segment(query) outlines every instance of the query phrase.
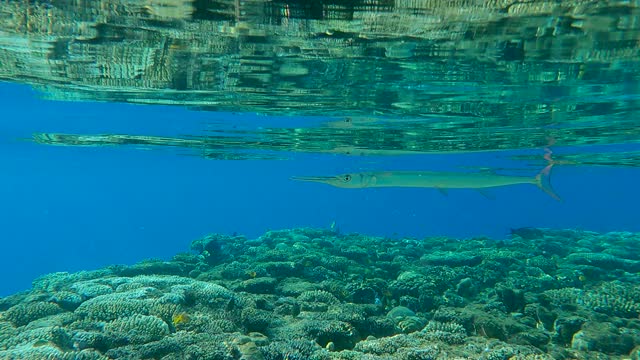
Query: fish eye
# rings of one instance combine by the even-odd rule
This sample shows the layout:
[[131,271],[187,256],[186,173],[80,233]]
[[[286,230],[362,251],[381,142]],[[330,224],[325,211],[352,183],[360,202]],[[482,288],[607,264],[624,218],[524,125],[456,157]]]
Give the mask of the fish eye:
[[343,180],[344,182],[348,182],[351,181],[352,177],[350,174],[346,174],[348,175],[344,175]]

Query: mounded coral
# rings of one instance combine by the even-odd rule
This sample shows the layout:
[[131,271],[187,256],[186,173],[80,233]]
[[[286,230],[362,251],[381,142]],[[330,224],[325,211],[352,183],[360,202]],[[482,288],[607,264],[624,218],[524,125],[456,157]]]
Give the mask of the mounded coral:
[[26,325],[35,320],[45,317],[61,313],[64,310],[54,303],[46,302],[35,302],[33,303],[21,304],[13,306],[3,313],[3,318],[18,326]]
[[466,329],[461,325],[454,322],[445,323],[434,321],[430,321],[421,331],[420,335],[430,341],[439,341],[450,345],[463,344],[467,337]]
[[131,316],[116,319],[104,325],[104,331],[117,342],[121,341],[128,344],[142,344],[162,339],[170,333],[168,324],[159,318],[155,316],[137,314]]
[[196,254],[180,254],[170,261],[152,260],[131,266],[115,266],[92,272],[50,274],[35,280],[33,290],[0,299],[0,359],[65,359],[84,360],[131,359],[292,360],[296,359],[413,360],[450,358],[469,359],[561,359],[584,358],[620,359],[637,356],[640,345],[640,300],[638,266],[640,259],[640,235],[627,233],[598,234],[591,232],[527,228],[515,230],[509,242],[486,239],[385,239],[320,229],[296,229],[269,232],[254,240],[239,236],[210,235],[193,243]]

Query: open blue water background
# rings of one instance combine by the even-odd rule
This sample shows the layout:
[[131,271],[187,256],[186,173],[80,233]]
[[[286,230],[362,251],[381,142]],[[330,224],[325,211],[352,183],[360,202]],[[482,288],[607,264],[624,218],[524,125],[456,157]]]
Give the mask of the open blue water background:
[[[187,251],[192,240],[211,232],[244,234],[253,238],[268,230],[303,226],[328,227],[334,221],[342,232],[360,232],[373,235],[418,237],[440,235],[463,238],[476,236],[507,237],[511,228],[528,226],[583,229],[598,231],[640,231],[640,169],[630,168],[556,166],[551,180],[564,201],[558,203],[532,185],[519,185],[490,190],[491,200],[471,190],[451,190],[447,197],[432,189],[340,189],[320,184],[293,182],[288,179],[294,175],[334,174],[365,169],[412,169],[447,170],[462,166],[481,166],[490,161],[493,166],[510,166],[510,161],[491,153],[395,157],[391,158],[296,155],[290,161],[216,161],[182,154],[174,149],[150,150],[115,147],[64,147],[39,145],[26,140],[35,132],[82,133],[118,133],[173,136],[205,131],[211,122],[231,120],[249,126],[277,123],[279,127],[314,119],[264,117],[253,114],[230,114],[191,111],[180,107],[130,105],[113,103],[59,102],[40,100],[37,93],[26,86],[0,82],[2,109],[0,125],[0,233],[2,249],[0,296],[28,288],[35,277],[49,272],[93,269],[112,264],[130,264],[146,258],[168,258],[178,252]],[[542,149],[521,151],[516,154],[542,154]],[[637,145],[624,145],[617,150],[639,150]],[[560,155],[566,150],[558,146],[554,151]]]

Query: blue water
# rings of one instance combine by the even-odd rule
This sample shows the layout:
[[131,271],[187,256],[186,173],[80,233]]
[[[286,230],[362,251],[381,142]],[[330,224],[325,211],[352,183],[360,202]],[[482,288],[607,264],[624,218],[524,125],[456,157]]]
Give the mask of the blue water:
[[[557,202],[532,185],[520,185],[490,190],[491,199],[471,190],[451,190],[446,197],[434,189],[341,189],[319,184],[289,181],[292,175],[335,174],[358,170],[420,168],[432,170],[450,169],[456,166],[509,165],[509,161],[490,153],[383,158],[343,157],[332,155],[296,155],[290,161],[215,161],[182,154],[174,149],[151,150],[114,147],[70,147],[48,146],[26,141],[33,132],[150,134],[172,136],[205,132],[212,121],[231,121],[255,125],[276,122],[280,125],[303,121],[295,118],[270,118],[253,114],[226,114],[191,111],[181,107],[149,106],[106,103],[44,101],[27,86],[0,82],[3,110],[0,125],[0,195],[2,199],[0,222],[2,249],[0,296],[29,288],[33,278],[49,272],[93,269],[112,264],[129,264],[148,258],[169,258],[178,252],[187,251],[192,240],[211,232],[244,234],[251,237],[269,230],[304,226],[327,227],[334,221],[341,231],[390,236],[508,237],[510,228],[528,226],[584,229],[598,231],[640,231],[638,216],[640,169],[556,166],[551,182],[564,201]],[[542,154],[542,150],[528,150],[517,154]],[[638,150],[639,146],[627,145],[617,149]],[[561,154],[565,149],[556,147],[555,152]]]

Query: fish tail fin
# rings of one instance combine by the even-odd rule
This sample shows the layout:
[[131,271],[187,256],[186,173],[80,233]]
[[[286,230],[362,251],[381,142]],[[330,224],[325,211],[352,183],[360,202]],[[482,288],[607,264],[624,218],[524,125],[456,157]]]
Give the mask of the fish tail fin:
[[554,164],[550,163],[536,175],[534,184],[539,187],[543,191],[556,200],[561,201],[562,199],[557,195],[552,186],[550,181],[551,175],[551,170]]

